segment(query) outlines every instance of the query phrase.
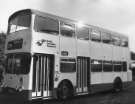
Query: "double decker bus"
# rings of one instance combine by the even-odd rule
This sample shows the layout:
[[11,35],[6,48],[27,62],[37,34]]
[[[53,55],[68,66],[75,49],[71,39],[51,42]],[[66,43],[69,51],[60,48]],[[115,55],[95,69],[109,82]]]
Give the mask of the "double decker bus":
[[113,88],[117,91],[120,91],[132,81],[132,74],[130,70],[129,71],[130,56],[128,40],[128,37],[115,32],[111,31],[98,27],[86,24],[80,24],[80,22],[61,17],[31,9],[24,9],[16,12],[10,16],[8,23],[8,34],[6,40],[5,50],[6,60],[6,71],[4,75],[4,80],[2,85],[3,89],[12,95],[18,95],[14,98],[18,99],[20,98],[26,100],[47,99],[53,98],[64,99],[74,96],[81,95],[89,94],[104,90]]

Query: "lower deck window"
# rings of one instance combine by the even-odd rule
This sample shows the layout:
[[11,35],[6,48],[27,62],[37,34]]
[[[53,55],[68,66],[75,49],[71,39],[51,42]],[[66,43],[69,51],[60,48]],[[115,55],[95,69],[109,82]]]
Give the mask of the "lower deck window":
[[112,72],[113,70],[113,68],[112,61],[104,61],[103,64],[103,71],[106,72]]
[[91,60],[91,71],[94,72],[102,72],[102,61],[100,60]]
[[127,70],[127,62],[123,61],[125,62],[115,61],[111,61],[103,60],[105,61],[93,59],[91,61],[91,72],[103,72],[101,71],[106,72],[124,72],[122,71],[126,72]]
[[123,62],[122,64],[123,68],[123,71],[127,71],[127,62]]
[[122,70],[122,66],[121,62],[115,62],[113,63],[114,71],[115,72],[121,72]]
[[61,59],[60,67],[60,71],[63,73],[74,72],[76,71],[76,66],[75,59]]

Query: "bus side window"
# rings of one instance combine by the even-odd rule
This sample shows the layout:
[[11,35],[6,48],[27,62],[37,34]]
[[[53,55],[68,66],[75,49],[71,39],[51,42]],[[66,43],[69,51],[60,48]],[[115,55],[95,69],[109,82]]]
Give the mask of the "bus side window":
[[99,60],[92,59],[91,62],[91,71],[94,72],[102,72],[102,62],[103,61]]
[[71,73],[76,71],[76,64],[75,59],[68,59],[64,58],[66,59],[61,59],[60,64],[60,72],[65,73]]
[[124,72],[127,71],[127,62],[125,60],[123,63],[122,61],[123,70]]
[[121,39],[121,46],[124,47],[128,47],[128,40],[124,39]]
[[62,36],[70,37],[74,37],[75,33],[75,25],[70,23],[62,22],[60,24],[60,32]]
[[100,42],[101,40],[101,36],[100,31],[93,29],[92,30],[90,36],[91,34],[91,40],[93,41]]
[[112,61],[103,61],[103,71],[106,72],[112,72],[113,70],[113,66]]
[[76,30],[77,38],[83,40],[89,40],[89,28],[85,27],[77,27]]
[[111,42],[111,35],[107,33],[103,32],[102,31],[101,36],[102,42],[105,43],[110,44]]
[[55,35],[58,35],[59,33],[59,25],[58,21],[51,18],[47,17],[36,16],[35,19],[35,26],[34,27],[35,31],[40,32],[47,33]]
[[117,36],[112,36],[112,44],[118,46],[120,46],[121,42],[120,38]]
[[120,62],[113,62],[114,73],[115,72],[121,72],[122,70],[122,63]]

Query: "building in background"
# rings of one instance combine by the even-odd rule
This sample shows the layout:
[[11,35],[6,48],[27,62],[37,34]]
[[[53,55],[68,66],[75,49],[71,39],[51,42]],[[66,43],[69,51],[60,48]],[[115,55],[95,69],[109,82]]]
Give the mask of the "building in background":
[[5,68],[4,69],[5,64],[4,51],[5,44],[6,34],[4,33],[0,33],[0,84],[3,77],[2,74]]
[[134,82],[135,80],[135,52],[131,52],[131,63],[132,75]]

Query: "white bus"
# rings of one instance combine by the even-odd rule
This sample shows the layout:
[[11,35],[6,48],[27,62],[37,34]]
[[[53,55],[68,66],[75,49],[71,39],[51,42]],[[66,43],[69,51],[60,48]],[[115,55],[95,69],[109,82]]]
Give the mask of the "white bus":
[[48,99],[53,98],[64,99],[73,96],[88,94],[103,90],[112,88],[116,90],[121,90],[132,81],[132,74],[129,69],[130,55],[128,44],[128,38],[125,36],[118,33],[94,26],[85,24],[81,24],[77,21],[75,21],[65,18],[42,12],[35,10],[29,9],[21,10],[16,12],[10,16],[8,24],[8,34],[6,40],[5,50],[6,60],[6,70],[2,87],[3,87],[3,91],[7,91],[9,93],[14,93],[16,99],[32,100],[41,99]]

